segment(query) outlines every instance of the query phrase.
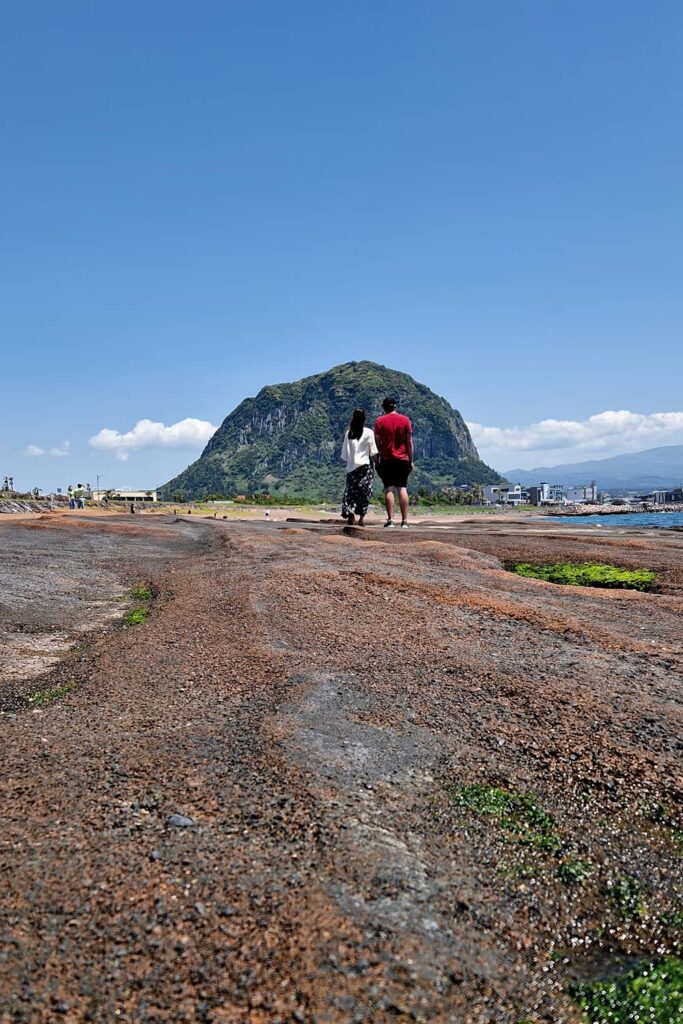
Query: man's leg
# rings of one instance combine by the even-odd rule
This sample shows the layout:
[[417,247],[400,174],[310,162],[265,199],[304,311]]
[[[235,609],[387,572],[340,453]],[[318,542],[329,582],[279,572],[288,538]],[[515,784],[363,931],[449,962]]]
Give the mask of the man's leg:
[[392,487],[387,487],[385,490],[385,502],[388,520],[392,520],[394,511],[394,493]]
[[401,512],[402,522],[406,522],[408,517],[409,503],[409,495],[406,487],[401,487],[399,490],[399,503]]

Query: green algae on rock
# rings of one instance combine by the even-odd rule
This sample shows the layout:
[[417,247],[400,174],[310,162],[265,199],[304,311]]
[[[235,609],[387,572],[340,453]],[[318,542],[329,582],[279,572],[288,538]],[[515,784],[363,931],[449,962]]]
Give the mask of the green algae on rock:
[[647,569],[632,570],[602,563],[571,563],[567,562],[548,565],[536,565],[529,563],[514,563],[511,567],[513,572],[520,576],[572,586],[598,587],[616,589],[634,589],[642,592],[652,590],[657,581],[657,573]]
[[133,609],[127,614],[124,620],[125,624],[129,626],[138,625],[144,623],[147,619],[149,615],[149,608],[142,606]]
[[616,903],[621,917],[625,921],[640,920],[646,915],[646,908],[642,900],[642,887],[637,880],[628,875],[621,875],[610,888]]
[[75,681],[69,681],[66,683],[39,691],[27,698],[28,704],[34,707],[41,707],[54,701],[65,695],[75,688]]
[[517,793],[500,788],[478,784],[470,784],[450,791],[456,805],[472,810],[481,815],[494,818],[503,829],[514,836],[517,842],[547,851],[554,851],[560,847],[560,839],[556,831],[554,818],[540,807],[534,793]]
[[591,1024],[672,1024],[683,1021],[683,961],[677,956],[668,956],[662,959],[642,963],[618,979],[574,985],[571,990],[571,994],[585,1015],[585,1020]]

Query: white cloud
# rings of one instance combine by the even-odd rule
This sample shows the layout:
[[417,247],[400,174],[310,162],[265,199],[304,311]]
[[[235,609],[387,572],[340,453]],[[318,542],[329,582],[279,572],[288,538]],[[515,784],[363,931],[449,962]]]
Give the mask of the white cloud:
[[522,427],[492,427],[474,423],[468,424],[474,440],[484,460],[499,462],[503,459],[509,469],[511,461],[532,465],[536,463],[531,453],[542,453],[545,461],[557,458],[569,462],[594,457],[608,457],[615,454],[666,444],[674,444],[683,440],[683,412],[662,412],[642,414],[621,410],[603,412],[580,421],[548,419]]
[[24,454],[30,457],[36,457],[49,456],[59,458],[70,456],[70,441],[64,441],[61,446],[57,446],[47,449],[31,444],[28,445],[24,451]]
[[206,443],[217,428],[207,421],[191,418],[187,418],[167,427],[162,423],[145,419],[139,420],[131,430],[124,433],[105,427],[88,441],[93,448],[114,453],[120,461],[126,461],[131,451],[144,449],[198,447]]

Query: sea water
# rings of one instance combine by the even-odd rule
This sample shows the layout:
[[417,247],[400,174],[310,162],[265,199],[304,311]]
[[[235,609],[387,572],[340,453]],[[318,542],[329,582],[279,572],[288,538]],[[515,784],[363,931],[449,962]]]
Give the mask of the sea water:
[[683,512],[664,512],[644,513],[626,513],[596,514],[581,516],[558,516],[546,517],[545,521],[551,520],[576,525],[598,525],[602,527],[640,527],[671,528],[676,527],[683,528]]

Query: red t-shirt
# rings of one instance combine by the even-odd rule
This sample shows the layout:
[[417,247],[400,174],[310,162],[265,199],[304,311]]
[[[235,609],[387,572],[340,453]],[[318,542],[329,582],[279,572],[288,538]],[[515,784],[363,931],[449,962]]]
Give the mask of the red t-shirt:
[[382,460],[395,459],[409,461],[410,458],[408,444],[412,431],[411,421],[405,416],[396,412],[392,412],[379,417],[376,421],[374,427],[375,438]]

